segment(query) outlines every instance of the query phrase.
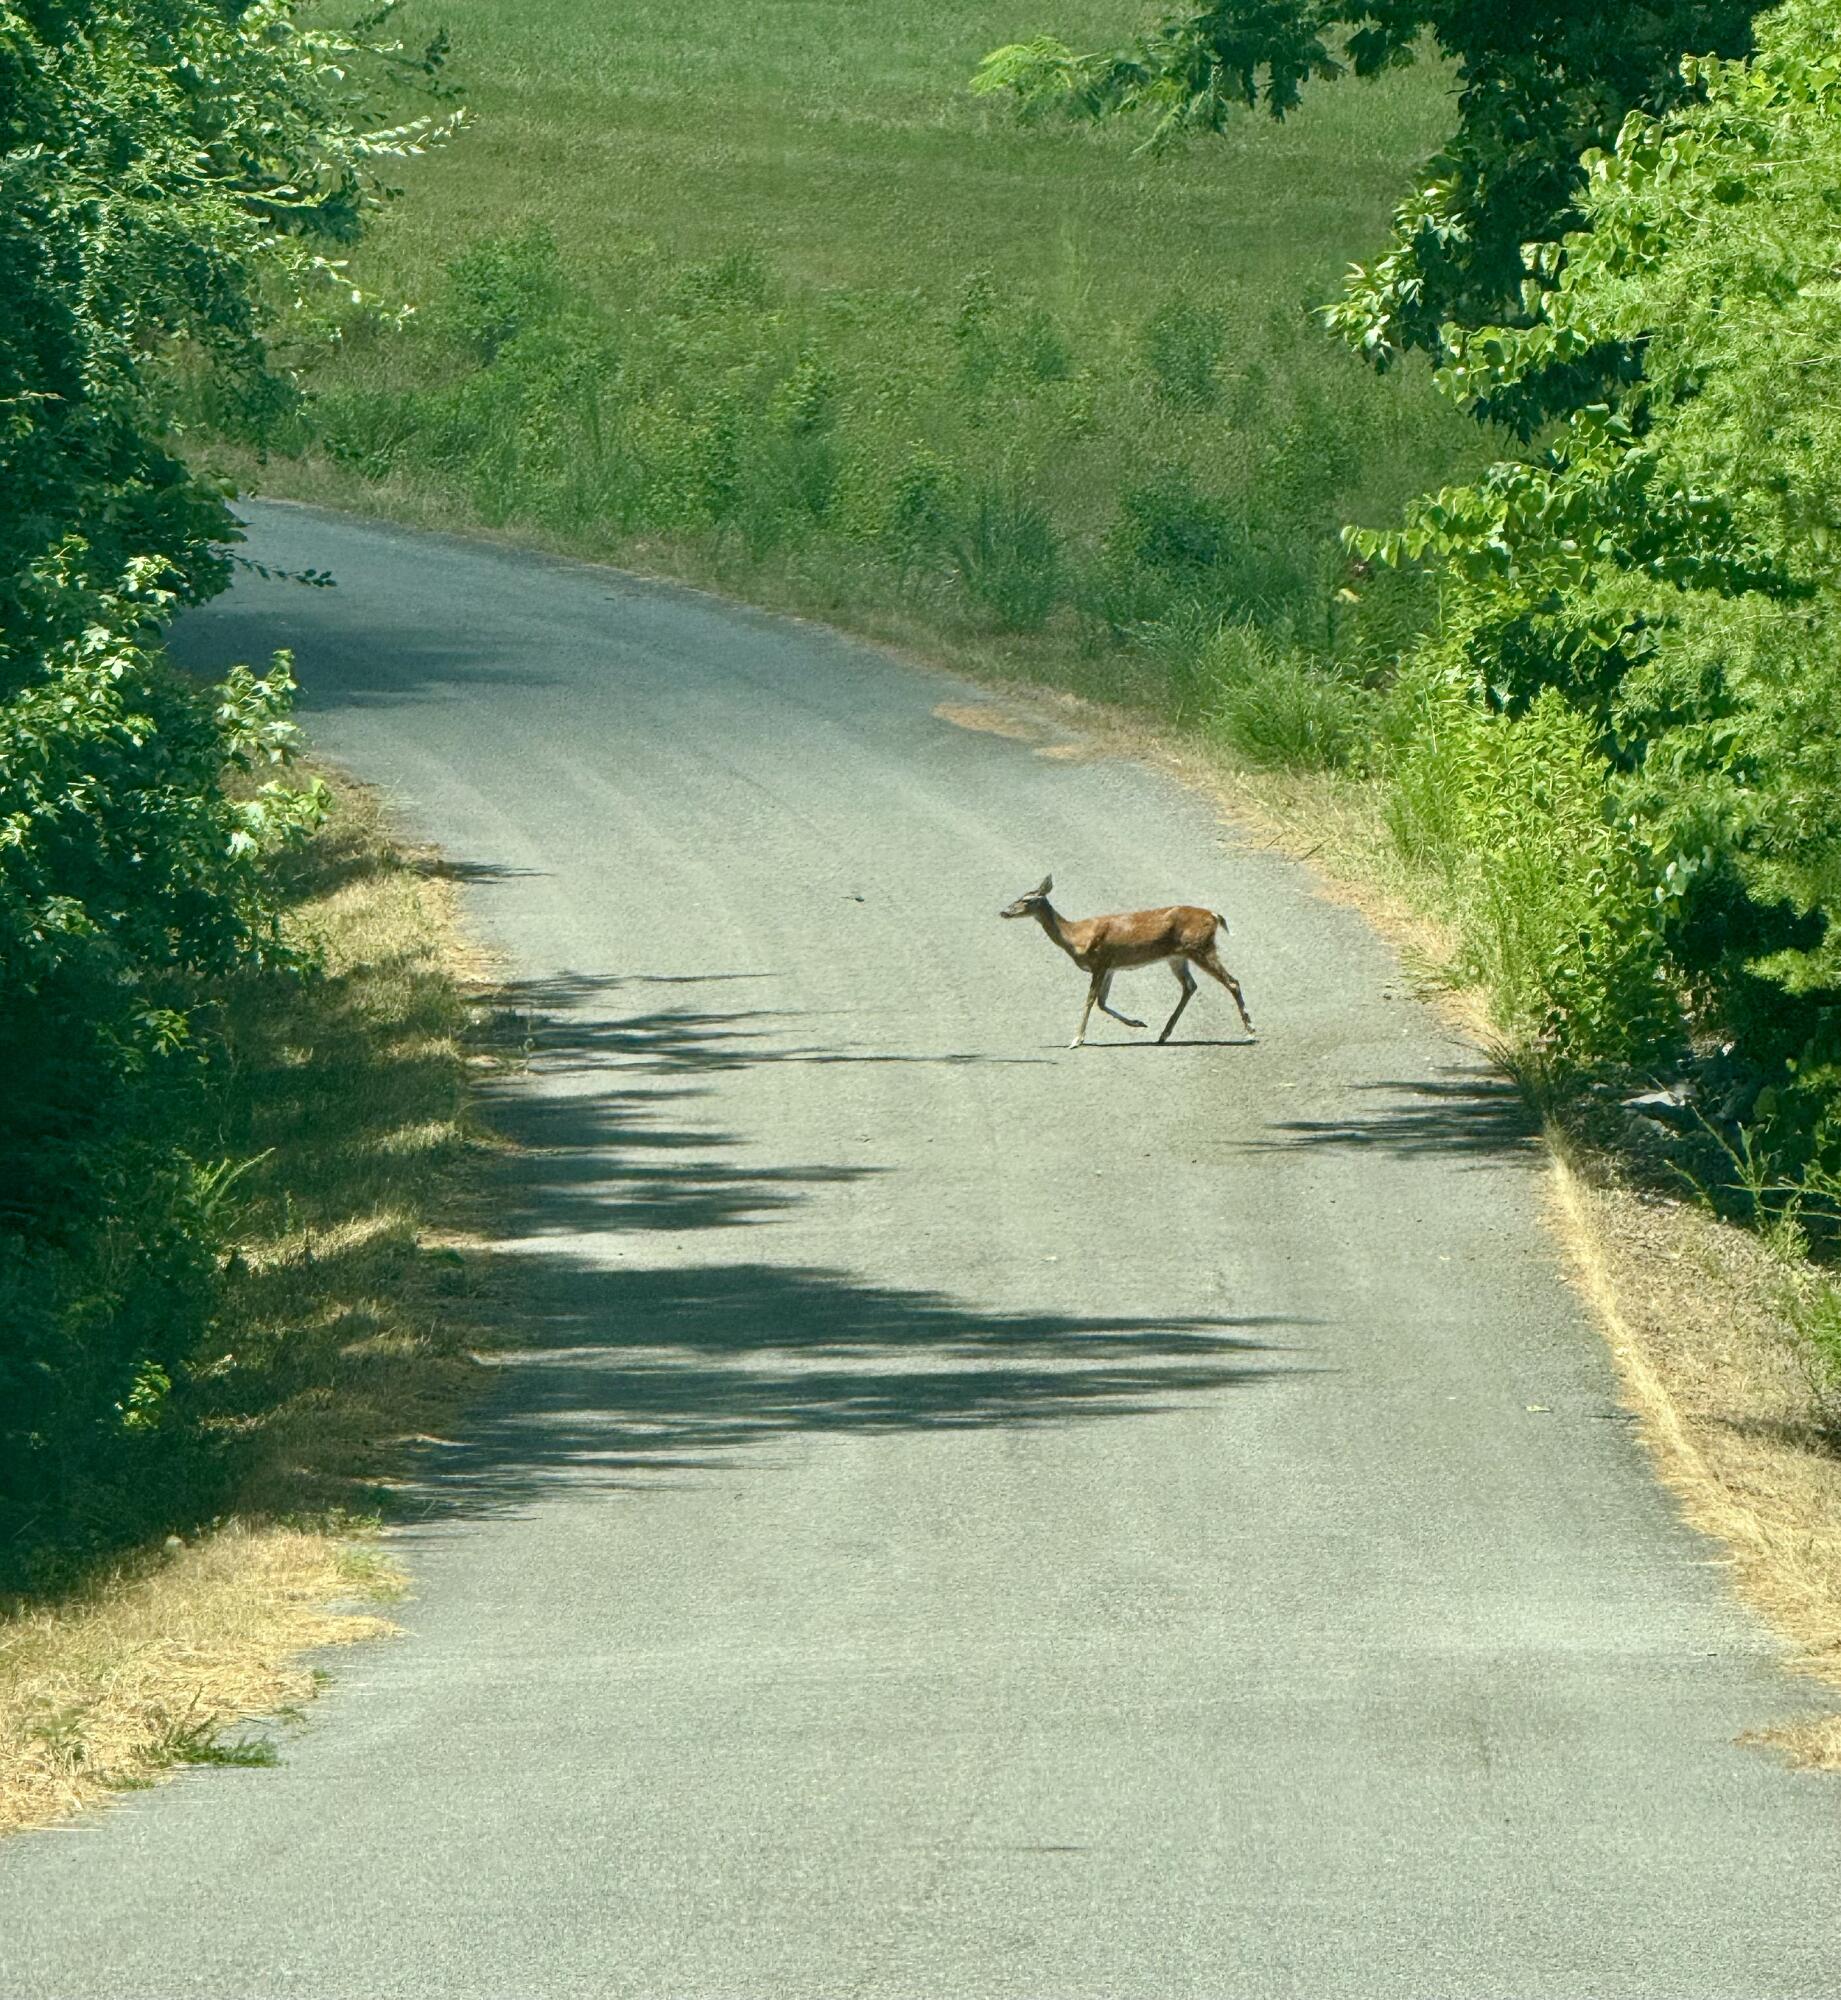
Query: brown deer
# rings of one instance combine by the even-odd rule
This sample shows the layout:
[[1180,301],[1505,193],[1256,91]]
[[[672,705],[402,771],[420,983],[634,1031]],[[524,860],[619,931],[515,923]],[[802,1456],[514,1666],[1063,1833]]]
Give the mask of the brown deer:
[[999,912],[1004,919],[1033,917],[1051,940],[1091,977],[1079,1028],[1069,1047],[1081,1047],[1093,1006],[1126,1025],[1140,1029],[1147,1024],[1119,1013],[1107,1004],[1110,985],[1116,970],[1163,962],[1169,964],[1182,988],[1181,997],[1157,1039],[1165,1043],[1197,987],[1191,966],[1198,966],[1229,990],[1248,1035],[1255,1033],[1238,981],[1219,961],[1214,940],[1216,931],[1228,927],[1220,914],[1197,906],[1175,906],[1070,920],[1061,917],[1048,901],[1053,877],[1045,877],[1042,884]]

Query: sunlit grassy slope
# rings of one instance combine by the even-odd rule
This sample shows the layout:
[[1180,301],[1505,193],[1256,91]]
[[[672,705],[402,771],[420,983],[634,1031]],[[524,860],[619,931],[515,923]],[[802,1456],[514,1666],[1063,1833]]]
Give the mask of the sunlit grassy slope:
[[[1451,117],[1445,78],[1436,65],[1314,92],[1297,117],[1243,119],[1224,137],[1150,159],[1136,130],[1019,123],[967,84],[991,46],[1050,28],[1095,44],[1130,25],[1130,9],[1077,0],[1044,11],[1007,0],[791,0],[756,6],[458,2],[444,7],[472,125],[455,147],[420,162],[353,266],[365,286],[418,304],[408,332],[388,336],[354,316],[333,359],[313,365],[308,415],[268,434],[267,489],[499,531],[667,571],[1193,722],[1207,714],[1266,759],[1331,762],[1364,731],[1359,693],[1416,609],[1372,592],[1353,618],[1340,609],[1342,522],[1392,519],[1406,497],[1474,462],[1479,440],[1412,369],[1379,379],[1334,345],[1310,316],[1350,263],[1382,245],[1388,215]],[[1194,666],[1224,619],[1241,635]]]
[[411,196],[379,234],[371,268],[386,266],[412,290],[427,293],[440,262],[475,234],[542,221],[590,280],[641,250],[706,260],[751,243],[797,284],[910,288],[947,298],[968,268],[994,267],[1087,321],[1137,317],[1186,270],[1247,306],[1322,297],[1347,261],[1371,251],[1412,170],[1442,139],[1451,115],[1441,76],[1430,66],[1361,86],[1320,91],[1286,124],[1246,119],[1225,137],[1155,162],[1134,156],[1140,132],[1018,126],[1006,111],[971,97],[966,80],[991,46],[1051,28],[1080,45],[1111,39],[1138,9],[1096,0],[767,0],[681,0],[669,5],[500,0],[417,1],[451,28],[476,127],[458,148],[408,175]]

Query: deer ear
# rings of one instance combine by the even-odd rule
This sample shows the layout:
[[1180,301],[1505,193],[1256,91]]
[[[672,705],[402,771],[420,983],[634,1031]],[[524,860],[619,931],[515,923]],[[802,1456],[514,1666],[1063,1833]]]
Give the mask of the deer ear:
[[1041,896],[1045,896],[1051,892],[1053,885],[1052,876],[1045,876],[1043,880],[1035,894]]

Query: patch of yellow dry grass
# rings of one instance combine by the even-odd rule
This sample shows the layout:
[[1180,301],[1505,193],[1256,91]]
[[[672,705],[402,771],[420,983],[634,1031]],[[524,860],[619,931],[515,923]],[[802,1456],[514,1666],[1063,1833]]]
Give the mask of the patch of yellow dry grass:
[[[1797,1336],[1780,1305],[1787,1273],[1775,1255],[1755,1237],[1685,1204],[1658,1201],[1614,1185],[1600,1185],[1558,1160],[1553,1181],[1557,1218],[1580,1285],[1607,1333],[1632,1408],[1662,1477],[1690,1522],[1725,1546],[1737,1592],[1793,1644],[1792,1665],[1841,1688],[1841,1462],[1818,1419]],[[1841,1714],[1763,1732],[1762,1738],[1803,1763],[1841,1770]]]
[[0,1834],[43,1825],[124,1788],[136,1788],[210,1753],[226,1730],[306,1701],[315,1691],[315,1675],[297,1657],[305,1650],[349,1643],[394,1629],[376,1612],[334,1608],[334,1601],[394,1596],[398,1580],[375,1544],[346,1542],[324,1533],[232,1525],[135,1572],[104,1578],[73,1599],[14,1617],[0,1627]]
[[252,1163],[238,1182],[237,1251],[226,1274],[215,1349],[197,1358],[206,1425],[223,1438],[233,1476],[227,1525],[167,1553],[152,1553],[56,1601],[29,1604],[0,1621],[0,1833],[39,1824],[188,1762],[222,1760],[222,1731],[310,1698],[316,1682],[299,1653],[389,1631],[385,1618],[334,1603],[393,1594],[398,1582],[375,1538],[354,1541],[348,1523],[366,1514],[413,1442],[447,1430],[481,1378],[478,1266],[470,1251],[471,1132],[467,1083],[479,964],[458,926],[453,888],[432,858],[403,852],[369,793],[333,777],[334,812],[319,836],[280,868],[290,936],[316,953],[324,976],[310,981],[255,974],[220,995],[231,1051],[216,1149]]

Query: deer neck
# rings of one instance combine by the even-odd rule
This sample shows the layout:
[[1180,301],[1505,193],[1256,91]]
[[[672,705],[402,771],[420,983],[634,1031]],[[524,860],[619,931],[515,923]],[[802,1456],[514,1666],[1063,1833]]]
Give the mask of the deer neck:
[[1037,920],[1048,937],[1073,960],[1078,958],[1078,945],[1064,921],[1052,907],[1045,904],[1035,912]]

